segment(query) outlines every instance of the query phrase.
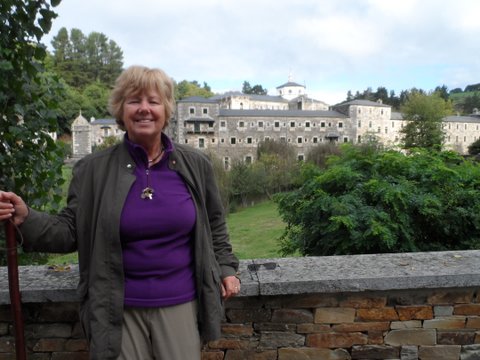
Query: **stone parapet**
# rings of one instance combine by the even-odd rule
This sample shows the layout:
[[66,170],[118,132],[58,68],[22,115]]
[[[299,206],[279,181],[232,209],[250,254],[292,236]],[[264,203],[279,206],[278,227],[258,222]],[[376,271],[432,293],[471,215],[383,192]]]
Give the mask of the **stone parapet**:
[[[402,360],[431,359],[480,360],[480,251],[439,252],[294,258],[242,260],[240,272],[242,290],[240,296],[226,302],[226,319],[222,328],[223,338],[205,345],[202,360],[269,359],[397,359]],[[78,279],[77,266],[65,267],[29,266],[20,268],[20,280],[25,319],[28,352],[37,359],[88,359],[88,349],[78,322],[76,286]],[[6,268],[0,268],[0,360],[13,358],[13,342]]]

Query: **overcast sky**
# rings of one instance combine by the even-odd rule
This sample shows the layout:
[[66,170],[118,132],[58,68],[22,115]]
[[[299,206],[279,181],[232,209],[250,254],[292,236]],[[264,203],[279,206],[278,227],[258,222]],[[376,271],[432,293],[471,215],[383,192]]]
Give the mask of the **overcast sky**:
[[276,95],[276,87],[286,83],[290,74],[295,82],[305,85],[308,95],[331,104],[345,100],[348,89],[354,93],[370,87],[375,91],[380,85],[396,92],[414,87],[429,90],[444,84],[450,89],[480,82],[480,0],[217,0],[63,0],[55,10],[58,14],[51,31],[42,41],[50,47],[50,41],[61,27],[80,29],[86,35],[93,31],[100,32],[116,42],[124,52],[124,66],[137,64],[162,68],[178,82],[183,80],[207,82],[215,93],[241,89],[244,81],[267,88],[270,95]]

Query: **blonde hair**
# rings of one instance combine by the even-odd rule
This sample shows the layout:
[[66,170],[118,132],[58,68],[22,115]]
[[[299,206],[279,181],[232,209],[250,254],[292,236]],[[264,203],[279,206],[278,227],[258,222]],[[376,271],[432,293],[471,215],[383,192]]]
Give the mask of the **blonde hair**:
[[147,91],[155,91],[161,97],[165,110],[165,127],[168,126],[171,117],[175,110],[174,87],[173,81],[163,70],[155,68],[150,68],[143,66],[134,65],[129,67],[122,72],[117,79],[109,99],[108,108],[110,112],[115,118],[117,123],[122,130],[125,130],[123,118],[123,107],[125,99],[130,96]]

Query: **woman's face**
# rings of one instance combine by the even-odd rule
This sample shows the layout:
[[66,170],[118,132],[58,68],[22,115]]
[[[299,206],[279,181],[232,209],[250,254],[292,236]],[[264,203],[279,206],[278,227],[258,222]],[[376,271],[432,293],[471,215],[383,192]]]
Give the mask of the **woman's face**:
[[159,136],[165,125],[165,107],[161,98],[155,91],[150,91],[131,95],[126,98],[123,105],[123,121],[130,140],[136,143],[143,143],[158,140]]

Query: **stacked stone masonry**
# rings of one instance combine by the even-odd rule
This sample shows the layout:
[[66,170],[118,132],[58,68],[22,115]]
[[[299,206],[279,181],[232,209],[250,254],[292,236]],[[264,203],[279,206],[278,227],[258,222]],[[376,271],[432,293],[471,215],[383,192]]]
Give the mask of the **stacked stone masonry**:
[[[227,302],[222,338],[204,345],[201,360],[230,360],[243,359],[266,360],[345,360],[349,359],[448,360],[480,360],[480,251],[346,256],[289,259],[251,260],[241,262],[242,294]],[[83,336],[77,313],[78,305],[74,290],[78,273],[74,266],[68,271],[58,273],[43,267],[20,268],[28,359],[48,359],[63,360],[88,359],[88,346]],[[7,291],[6,268],[1,268],[0,276],[0,360],[14,359],[14,332]]]

